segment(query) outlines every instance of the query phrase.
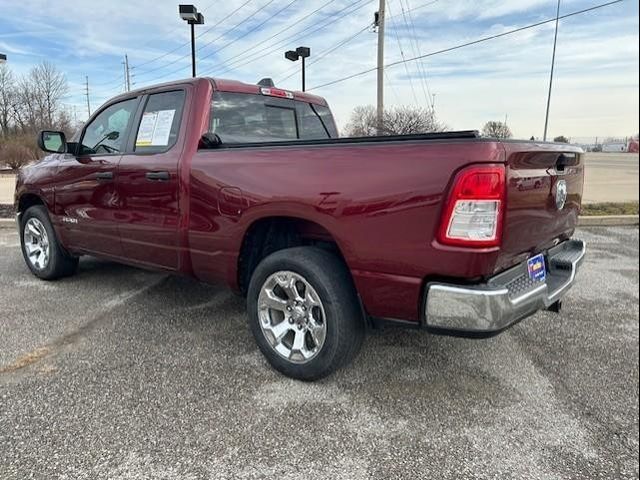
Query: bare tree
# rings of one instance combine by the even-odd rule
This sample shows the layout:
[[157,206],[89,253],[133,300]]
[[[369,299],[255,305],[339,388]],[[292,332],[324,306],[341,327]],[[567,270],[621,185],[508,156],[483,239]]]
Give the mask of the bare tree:
[[[383,135],[395,135],[438,132],[446,130],[446,126],[437,120],[434,112],[430,109],[407,106],[398,106],[385,110],[383,114]],[[377,135],[377,128],[376,109],[372,106],[358,106],[353,111],[344,132],[346,136],[373,136]]]
[[68,91],[67,78],[51,63],[44,61],[42,63],[32,68],[27,76],[22,77],[18,83],[16,91],[16,100],[12,107],[14,118],[18,128],[24,133],[33,133],[44,128],[58,128],[57,122],[61,109],[61,102]]
[[45,61],[31,69],[28,74],[17,79],[13,75],[6,64],[0,65],[0,162],[13,168],[17,168],[41,156],[36,144],[35,133],[39,130],[48,128],[68,132],[72,129],[70,117],[62,107],[62,101],[68,90],[66,78],[53,64]]
[[507,139],[512,137],[512,133],[508,126],[504,122],[496,121],[488,121],[484,126],[482,130],[483,136],[488,137],[500,139]]
[[4,137],[8,136],[11,122],[11,118],[12,106],[14,102],[15,92],[15,80],[11,71],[6,64],[0,64],[0,135]]
[[42,120],[48,125],[53,126],[56,113],[59,111],[63,97],[68,93],[68,85],[65,75],[61,72],[50,62],[44,61],[32,69],[29,76],[36,89],[36,101],[41,112]]

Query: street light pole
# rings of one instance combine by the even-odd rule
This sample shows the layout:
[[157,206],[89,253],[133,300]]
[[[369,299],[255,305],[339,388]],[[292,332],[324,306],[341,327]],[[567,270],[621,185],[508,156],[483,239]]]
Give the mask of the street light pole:
[[195,40],[195,24],[191,22],[190,21],[191,39],[191,46],[192,68],[192,77],[194,78],[196,77],[196,73]]
[[302,92],[306,91],[306,58],[310,57],[310,53],[311,51],[309,47],[304,47],[300,46],[295,50],[290,50],[285,52],[285,58],[289,60],[294,62],[301,58],[302,61]]
[[198,12],[196,7],[194,5],[186,4],[181,4],[179,7],[179,16],[190,25],[191,41],[192,70],[192,77],[196,78],[196,67],[195,44],[195,25],[199,25],[204,24],[204,16]]

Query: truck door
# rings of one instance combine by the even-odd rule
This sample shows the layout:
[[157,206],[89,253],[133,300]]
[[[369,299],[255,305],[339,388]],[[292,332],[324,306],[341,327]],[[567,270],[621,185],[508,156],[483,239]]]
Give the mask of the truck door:
[[117,226],[119,202],[115,186],[118,164],[122,154],[126,149],[129,133],[140,100],[136,97],[109,104],[97,113],[87,125],[80,136],[78,150],[75,155],[67,155],[61,161],[56,179],[56,210],[61,219],[61,235],[66,246],[86,252],[115,257],[123,256]]
[[185,90],[175,89],[150,94],[144,97],[135,121],[131,151],[122,156],[119,164],[116,188],[120,203],[118,224],[124,257],[133,261],[153,267],[174,270],[179,267],[179,202],[180,198],[178,165],[183,147],[183,139],[179,135],[186,94]]

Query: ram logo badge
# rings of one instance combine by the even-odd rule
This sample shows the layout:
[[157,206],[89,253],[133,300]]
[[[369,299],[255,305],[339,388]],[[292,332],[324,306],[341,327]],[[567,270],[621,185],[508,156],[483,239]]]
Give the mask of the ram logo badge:
[[556,205],[558,210],[562,210],[565,205],[567,197],[567,185],[565,180],[558,180],[556,187],[556,197],[555,195]]

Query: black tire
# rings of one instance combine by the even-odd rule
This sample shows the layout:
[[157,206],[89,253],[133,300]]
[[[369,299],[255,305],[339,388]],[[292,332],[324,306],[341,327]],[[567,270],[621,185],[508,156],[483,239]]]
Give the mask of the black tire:
[[[29,208],[22,214],[20,224],[20,236],[22,253],[26,264],[34,275],[44,280],[53,280],[72,275],[76,271],[78,263],[78,258],[71,255],[63,248],[58,240],[50,220],[46,207],[42,205],[36,205]],[[46,231],[49,248],[49,260],[43,268],[37,268],[30,260],[27,253],[25,245],[25,226],[31,218],[38,219]]]
[[[310,247],[295,247],[276,252],[263,259],[252,275],[248,291],[247,300],[250,327],[258,346],[269,362],[275,369],[289,377],[306,381],[312,381],[327,376],[353,360],[361,347],[365,333],[363,316],[352,279],[348,270],[342,261],[335,255],[321,249]],[[261,289],[270,276],[278,271],[290,271],[302,276],[315,290],[321,301],[326,315],[326,334],[324,342],[317,354],[306,363],[300,364],[288,360],[276,352],[267,339],[260,325],[260,319],[258,311],[258,301]]]

